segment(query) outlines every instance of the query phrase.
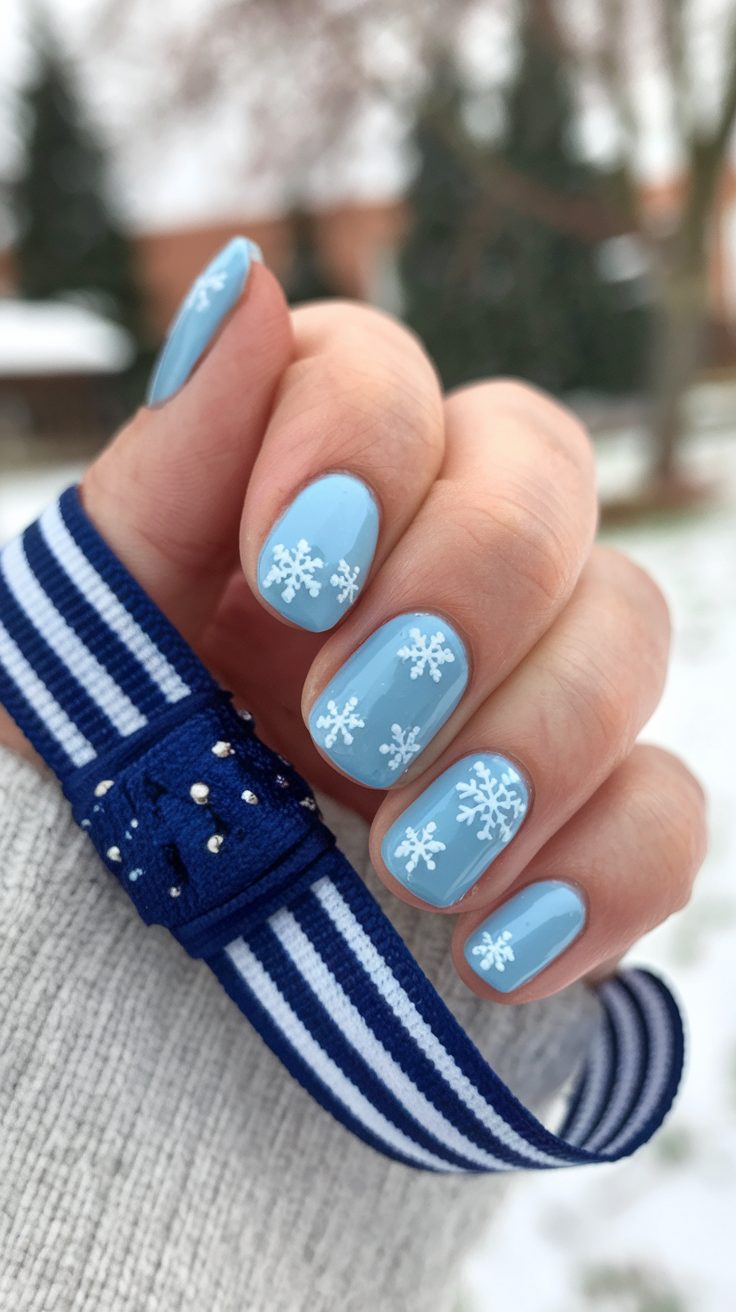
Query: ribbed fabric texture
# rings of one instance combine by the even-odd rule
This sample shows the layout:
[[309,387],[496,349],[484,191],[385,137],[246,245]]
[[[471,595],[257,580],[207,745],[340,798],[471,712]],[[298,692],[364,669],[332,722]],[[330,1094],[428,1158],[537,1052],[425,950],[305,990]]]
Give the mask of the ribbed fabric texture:
[[[461,1257],[482,1232],[506,1184],[497,1177],[444,1177],[408,1170],[369,1149],[325,1112],[300,1088],[235,1009],[205,964],[191,960],[165,930],[147,928],[73,822],[57,783],[0,748],[0,1107],[0,1308],[29,1312],[449,1312]],[[450,1007],[493,1066],[525,1104],[538,1109],[570,1075],[588,1047],[598,1014],[597,1000],[580,986],[525,1008],[495,1006],[476,999],[455,976],[449,958],[450,923],[446,917],[423,915],[390,898],[367,866],[367,826],[322,798],[326,821]]]

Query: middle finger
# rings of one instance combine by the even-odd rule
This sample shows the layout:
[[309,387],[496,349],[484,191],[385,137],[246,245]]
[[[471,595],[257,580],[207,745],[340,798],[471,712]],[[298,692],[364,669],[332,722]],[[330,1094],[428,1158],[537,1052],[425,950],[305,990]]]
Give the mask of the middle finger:
[[319,750],[343,773],[369,787],[384,788],[426,769],[474,712],[544,634],[568,600],[588,554],[595,525],[596,505],[592,456],[585,433],[571,414],[528,387],[503,381],[475,386],[455,394],[446,404],[446,454],[441,472],[417,515],[346,623],[325,643],[305,683],[303,705],[309,709],[309,729]]

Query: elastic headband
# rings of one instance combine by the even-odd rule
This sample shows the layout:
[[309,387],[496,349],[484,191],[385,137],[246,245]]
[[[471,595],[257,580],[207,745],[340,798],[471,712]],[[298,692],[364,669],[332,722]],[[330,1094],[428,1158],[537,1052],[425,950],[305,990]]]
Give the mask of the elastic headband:
[[442,1172],[513,1171],[619,1160],[647,1141],[660,1125],[674,1098],[683,1064],[683,1025],[673,998],[661,980],[641,969],[623,972],[599,988],[602,1015],[562,1131],[554,1135],[522,1106],[482,1057],[434,989],[322,822],[310,789],[291,766],[257,739],[251,714],[236,710],[194,653],[123,566],[87,518],[72,487],[0,555],[0,698],[26,736],[59,777],[76,818],[147,924],[164,924],[192,956],[204,958],[236,1004],[297,1080],[346,1127],[375,1149],[410,1166]]

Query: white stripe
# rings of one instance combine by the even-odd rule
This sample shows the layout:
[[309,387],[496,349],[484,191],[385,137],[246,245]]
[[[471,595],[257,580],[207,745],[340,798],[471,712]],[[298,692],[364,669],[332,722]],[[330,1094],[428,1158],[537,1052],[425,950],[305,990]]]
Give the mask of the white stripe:
[[49,732],[60,745],[76,767],[81,767],[97,757],[95,749],[80,732],[37,675],[1,622],[0,625],[0,660],[9,676],[44,724]]
[[[665,1003],[658,990],[644,978],[631,974],[626,977],[627,986],[635,993],[645,1015],[649,1042],[649,1064],[646,1081],[637,1109],[619,1135],[606,1145],[603,1156],[614,1157],[623,1145],[633,1140],[656,1109],[671,1074],[673,1049],[671,1020]],[[602,985],[602,992],[613,991],[615,980],[608,985]]]
[[90,697],[106,715],[121,735],[125,737],[146,725],[147,719],[135,706],[71,628],[44,591],[29,566],[20,537],[16,538],[5,547],[0,556],[0,563],[6,583],[29,620]]
[[565,1141],[576,1146],[584,1145],[587,1137],[595,1127],[605,1105],[606,1092],[611,1082],[611,1067],[612,1041],[602,1021],[593,1038],[586,1056],[585,1089],[570,1126],[566,1128]]
[[593,1132],[585,1142],[586,1151],[599,1152],[609,1139],[620,1130],[627,1107],[631,1110],[634,1091],[641,1075],[644,1056],[640,1026],[632,1013],[633,1003],[624,991],[616,989],[608,992],[606,999],[606,1009],[611,1017],[616,1034],[619,1057],[613,1094],[603,1116]]
[[104,621],[139,662],[170,703],[175,703],[189,694],[190,689],[170,663],[141,628],[87,559],[65,525],[57,502],[49,505],[40,517],[39,525],[47,545],[64,571]]
[[225,950],[243,979],[289,1042],[331,1094],[347,1108],[358,1121],[395,1151],[435,1170],[456,1173],[457,1169],[415,1144],[376,1110],[321,1047],[293,1011],[272,979],[244,941],[239,939],[227,946]]
[[561,1158],[546,1153],[529,1144],[484,1098],[458,1066],[417,1010],[329,877],[322,877],[311,889],[391,1009],[422,1051],[461,1100],[473,1113],[502,1143],[529,1161],[540,1165],[559,1166]]
[[417,1122],[450,1150],[468,1159],[474,1165],[496,1170],[514,1170],[512,1166],[484,1151],[458,1131],[425,1096],[378,1039],[329,969],[290,911],[282,909],[271,917],[268,923],[301,974],[352,1047],[362,1056],[373,1073],[379,1078]]

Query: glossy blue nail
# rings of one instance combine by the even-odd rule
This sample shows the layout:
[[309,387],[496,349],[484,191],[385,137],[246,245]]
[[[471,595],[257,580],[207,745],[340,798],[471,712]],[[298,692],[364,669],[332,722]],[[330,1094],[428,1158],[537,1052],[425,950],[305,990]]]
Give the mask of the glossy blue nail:
[[582,898],[572,886],[560,881],[551,880],[531,884],[500,907],[468,937],[464,949],[465,959],[476,974],[500,992],[510,993],[534,977],[554,960],[580,933],[585,923],[586,911]]
[[230,241],[217,255],[194,282],[175,317],[152,373],[146,401],[151,405],[165,401],[184,384],[224,318],[241,296],[253,260],[262,262],[262,255],[257,245],[244,237],[237,237]]
[[310,713],[309,726],[313,739],[346,774],[371,787],[384,788],[395,783],[447,720],[462,695],[468,680],[468,662],[462,642],[446,621],[432,614],[402,614],[378,629],[347,661],[316,701]]
[[378,536],[379,517],[375,500],[365,484],[348,474],[334,473],[315,481],[299,494],[272,530],[262,550],[258,564],[258,586],[263,597],[284,616],[309,631],[320,632],[332,628],[355,601],[368,576]]
[[462,758],[436,779],[398,818],[385,835],[381,849],[384,862],[394,877],[417,896],[436,907],[449,907],[459,900],[515,835],[523,822],[528,806],[528,789],[522,777],[509,760],[499,755],[478,754]]

